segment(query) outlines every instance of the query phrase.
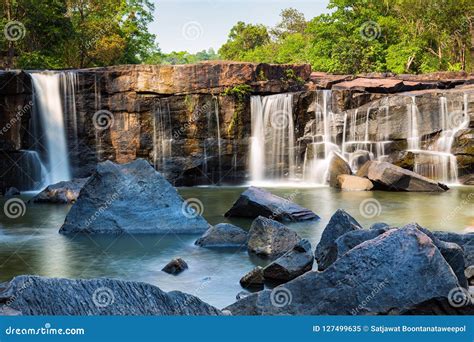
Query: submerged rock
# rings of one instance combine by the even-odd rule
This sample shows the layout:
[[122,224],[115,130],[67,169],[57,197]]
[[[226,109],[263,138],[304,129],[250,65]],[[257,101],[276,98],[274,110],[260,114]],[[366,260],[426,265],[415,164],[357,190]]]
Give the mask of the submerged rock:
[[310,210],[296,204],[287,199],[274,195],[263,189],[252,186],[242,193],[238,199],[233,205],[231,209],[225,213],[225,217],[247,217],[254,218],[261,216],[280,221],[302,221],[320,218],[315,213]]
[[335,242],[337,238],[350,231],[358,230],[362,229],[361,225],[350,215],[344,209],[338,209],[333,215],[324,230],[320,241],[315,250],[315,256],[318,266],[318,270],[322,271],[331,265],[337,258],[337,248]]
[[311,270],[313,265],[314,260],[310,242],[304,238],[289,251],[279,258],[268,265],[263,270],[263,275],[265,279],[286,282],[295,278]]
[[265,290],[249,296],[227,307],[234,315],[358,315],[399,314],[413,305],[437,297],[447,298],[451,290],[459,286],[456,276],[430,238],[418,229],[408,227],[401,229],[393,229],[374,239],[365,242],[352,249],[323,272],[311,271],[285,284],[270,290]]
[[98,165],[94,173],[83,187],[77,200],[70,210],[60,231],[62,234],[81,233],[97,234],[146,233],[164,234],[171,233],[201,233],[209,229],[209,224],[197,212],[188,210],[188,202],[184,202],[174,187],[144,159],[138,159],[130,163],[121,165],[107,161]]
[[202,247],[238,247],[245,246],[247,242],[248,236],[247,232],[241,228],[231,224],[225,223],[220,223],[208,229],[202,237],[196,240],[195,244]]
[[328,171],[329,182],[330,186],[335,187],[339,187],[338,176],[343,175],[351,175],[352,173],[351,169],[348,163],[337,153],[333,153],[329,164]]
[[338,176],[337,177],[337,183],[338,183],[337,187],[341,188],[342,190],[351,191],[368,191],[372,189],[373,185],[371,181],[366,178],[356,176],[348,175],[340,175]]
[[196,297],[179,291],[165,292],[155,286],[145,283],[110,279],[104,278],[87,280],[83,279],[78,280],[50,278],[35,276],[18,276],[8,283],[0,294],[0,300],[5,306],[19,311],[24,315],[152,315],[221,315],[219,310]]
[[186,262],[181,258],[176,258],[172,260],[161,270],[163,271],[170,274],[176,275],[182,272],[187,269],[188,269],[188,266]]
[[77,179],[74,179],[70,181],[65,181],[54,184],[48,186],[38,194],[29,201],[36,203],[56,203],[54,204],[62,203],[60,204],[74,203],[77,199],[79,195],[81,190],[87,182],[88,178],[81,178]]
[[243,288],[254,289],[263,289],[264,285],[263,268],[259,266],[257,266],[252,270],[245,275],[240,279],[240,283]]
[[279,222],[260,216],[253,221],[249,232],[248,251],[262,257],[266,257],[275,259],[281,256],[291,249],[301,240],[298,234]]
[[434,181],[428,178],[422,176],[416,173],[402,168],[387,162],[373,161],[369,161],[357,172],[357,176],[361,177],[365,177],[372,181],[377,189],[395,191],[405,191],[416,192],[433,191],[437,192],[441,191],[445,191],[449,189],[446,185]]

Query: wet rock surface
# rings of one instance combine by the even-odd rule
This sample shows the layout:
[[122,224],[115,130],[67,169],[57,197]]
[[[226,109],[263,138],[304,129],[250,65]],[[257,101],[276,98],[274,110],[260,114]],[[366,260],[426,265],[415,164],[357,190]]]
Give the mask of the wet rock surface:
[[202,237],[196,240],[195,244],[202,247],[240,247],[245,246],[247,242],[248,236],[247,232],[241,228],[231,224],[225,223],[220,223],[208,229]]
[[181,258],[176,258],[172,260],[161,270],[169,274],[176,275],[188,269],[188,264]]
[[144,283],[109,279],[105,278],[85,280],[81,279],[77,280],[41,277],[37,276],[18,276],[4,286],[0,295],[4,307],[19,311],[23,315],[134,315],[221,315],[220,311],[212,306],[205,303],[196,297],[179,291],[165,292],[155,286]]
[[264,285],[263,268],[259,266],[258,266],[252,270],[245,275],[240,279],[240,283],[242,287],[250,289],[263,289]]
[[225,217],[245,217],[254,218],[261,216],[280,221],[300,221],[318,219],[319,217],[310,210],[300,206],[287,199],[274,195],[263,189],[252,186],[242,193],[238,199],[233,205],[231,209],[225,213]]
[[187,210],[188,205],[181,197],[173,186],[145,160],[139,159],[131,163],[120,165],[109,161],[99,164],[95,172],[83,187],[77,200],[70,210],[59,232],[63,234],[79,233],[96,234],[115,234],[128,233],[132,234],[203,233],[209,228],[209,224],[201,216]]
[[48,186],[37,195],[30,200],[31,202],[36,203],[50,203],[63,204],[74,203],[77,199],[81,190],[86,183],[89,178],[81,178],[79,179],[73,179],[75,180],[61,182],[54,184]]

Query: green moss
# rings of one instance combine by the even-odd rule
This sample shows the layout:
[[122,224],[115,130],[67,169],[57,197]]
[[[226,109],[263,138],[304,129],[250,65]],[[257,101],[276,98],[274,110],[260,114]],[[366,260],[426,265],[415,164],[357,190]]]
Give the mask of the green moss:
[[[235,106],[233,115],[226,133],[230,136],[235,131],[235,127],[243,128],[242,114],[245,108],[245,101],[250,95],[252,91],[252,87],[246,84],[242,84],[226,89],[223,93],[223,95],[233,97],[235,102]],[[240,136],[242,132],[236,132]]]

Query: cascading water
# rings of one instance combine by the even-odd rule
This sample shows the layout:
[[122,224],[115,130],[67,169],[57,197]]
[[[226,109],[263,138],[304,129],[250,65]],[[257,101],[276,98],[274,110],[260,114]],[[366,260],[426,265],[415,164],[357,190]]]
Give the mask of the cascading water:
[[[458,183],[457,159],[451,152],[452,145],[457,132],[462,129],[467,127],[469,123],[469,119],[467,111],[467,95],[465,94],[461,110],[459,109],[450,111],[448,105],[448,100],[446,96],[439,97],[439,109],[440,113],[439,118],[439,123],[440,131],[439,136],[435,142],[430,144],[424,150],[420,146],[421,137],[419,137],[417,120],[413,120],[410,128],[409,148],[414,154],[414,171],[424,176],[444,183],[453,184]],[[419,112],[413,97],[413,103],[415,108],[411,110],[411,117],[417,117],[413,114]]]
[[34,140],[33,145],[38,152],[44,157],[47,173],[46,179],[48,183],[54,183],[71,179],[70,165],[66,137],[64,108],[63,108],[61,87],[63,88],[63,94],[67,94],[67,87],[61,86],[61,82],[66,82],[73,79],[64,76],[64,73],[42,72],[40,73],[31,73],[33,87],[34,109],[32,121]]
[[293,93],[282,94],[266,96],[251,96],[251,127],[252,131],[251,136],[250,173],[252,182],[260,182],[264,180],[272,180],[294,179],[296,171],[295,144],[293,113]]
[[154,108],[153,124],[154,128],[153,143],[153,153],[154,167],[163,172],[165,168],[166,159],[171,157],[172,153],[172,145],[173,141],[171,125],[171,115],[168,101],[159,99]]

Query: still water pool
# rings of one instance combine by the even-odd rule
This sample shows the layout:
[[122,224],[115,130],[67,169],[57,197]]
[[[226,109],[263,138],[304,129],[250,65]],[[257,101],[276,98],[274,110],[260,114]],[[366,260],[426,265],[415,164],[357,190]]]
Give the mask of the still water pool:
[[[19,274],[34,274],[52,277],[87,278],[108,277],[147,282],[158,286],[165,291],[178,290],[199,296],[204,301],[221,308],[235,301],[236,294],[243,290],[239,284],[239,279],[256,265],[265,265],[267,261],[248,255],[245,249],[206,249],[195,246],[194,242],[198,236],[178,235],[156,236],[77,236],[73,238],[60,235],[58,231],[68,211],[70,206],[41,204],[28,205],[24,216],[16,219],[9,219],[0,211],[0,281],[6,281]],[[281,188],[269,189],[275,194],[288,198],[314,211],[322,218],[318,221],[289,224],[300,236],[310,240],[314,249],[326,224],[334,211],[339,208],[345,209],[366,227],[375,222],[385,222],[392,225],[400,226],[410,222],[417,222],[428,229],[461,232],[474,226],[474,187],[456,187],[444,193],[343,192],[326,187],[314,188]],[[203,216],[212,224],[230,222],[247,229],[252,221],[247,219],[227,219],[222,216],[231,206],[245,188],[239,187],[195,187],[178,189],[184,198],[198,198],[203,204]],[[170,259],[180,256],[188,262],[189,269],[177,276],[168,275],[160,270]],[[0,204],[3,209],[4,199],[0,197]],[[31,195],[21,197],[26,201]]]

